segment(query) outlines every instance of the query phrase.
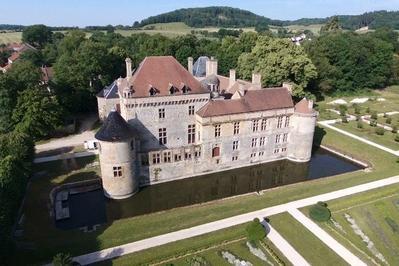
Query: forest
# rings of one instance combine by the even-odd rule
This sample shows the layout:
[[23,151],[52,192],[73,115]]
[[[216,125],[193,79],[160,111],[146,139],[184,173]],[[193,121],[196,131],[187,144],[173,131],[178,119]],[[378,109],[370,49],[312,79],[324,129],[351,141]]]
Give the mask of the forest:
[[[59,126],[67,119],[79,113],[96,111],[96,95],[102,88],[121,76],[125,76],[125,57],[131,57],[135,69],[143,58],[150,55],[172,55],[186,67],[188,56],[196,58],[203,55],[213,56],[219,60],[219,74],[228,75],[229,69],[237,69],[237,77],[249,79],[253,71],[262,73],[262,86],[278,86],[287,81],[292,83],[295,97],[319,98],[328,95],[350,94],[359,93],[372,89],[380,89],[399,82],[399,53],[398,33],[388,28],[380,28],[375,31],[364,34],[343,31],[338,19],[332,19],[323,29],[320,36],[304,41],[301,46],[293,44],[289,38],[282,38],[266,29],[260,33],[250,32],[233,33],[220,38],[198,38],[192,34],[171,38],[158,35],[137,34],[126,37],[112,31],[95,31],[88,39],[84,31],[72,30],[66,33],[54,32],[44,25],[36,25],[24,28],[23,39],[38,49],[25,52],[9,71],[0,74],[0,202],[0,260],[5,262],[8,255],[12,253],[13,245],[11,234],[13,225],[28,179],[31,174],[34,142],[42,139]],[[45,65],[54,68],[54,78],[47,86],[41,83],[41,73],[39,67]]]

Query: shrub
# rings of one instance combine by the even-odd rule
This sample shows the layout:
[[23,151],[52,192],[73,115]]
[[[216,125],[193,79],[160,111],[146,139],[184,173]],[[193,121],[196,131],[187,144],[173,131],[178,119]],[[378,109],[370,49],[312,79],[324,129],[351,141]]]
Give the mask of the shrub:
[[394,141],[395,140],[397,142],[399,142],[399,134],[395,135]]
[[186,260],[187,261],[187,265],[192,266],[207,266],[211,265],[205,258],[201,256],[196,255]]
[[356,121],[361,121],[361,115],[356,115]]
[[54,266],[72,266],[73,264],[73,262],[71,256],[69,254],[59,253],[53,257],[53,261],[52,262]]
[[370,107],[367,107],[366,109],[366,113],[368,113],[369,115],[370,111]]
[[386,117],[386,122],[387,124],[391,124],[392,120],[391,116],[390,118],[389,116],[387,119]]
[[371,120],[370,123],[371,128],[372,127],[376,127],[377,125],[377,121],[375,120]]
[[384,135],[385,131],[383,128],[379,127],[378,126],[375,130],[375,133],[378,135]]
[[363,122],[362,121],[358,121],[357,124],[357,128],[362,129],[363,127]]
[[260,222],[258,218],[255,218],[254,220],[247,225],[246,230],[247,234],[247,238],[251,241],[257,241],[261,240],[265,238],[266,234],[265,228],[263,226]]
[[345,115],[341,117],[342,122],[344,123],[348,123],[347,117]]
[[388,116],[384,111],[383,116],[385,118],[389,117]]
[[361,113],[361,109],[359,105],[357,104],[355,104],[353,105],[355,114],[360,114]]
[[309,212],[310,217],[314,220],[320,222],[325,222],[331,219],[331,213],[327,206],[327,204],[323,202],[318,202],[318,203],[310,207]]
[[347,107],[346,105],[339,105],[339,111],[341,116],[345,116],[346,115]]
[[371,119],[373,120],[377,120],[378,118],[377,112],[373,111],[371,115]]
[[392,127],[392,133],[397,133],[398,131],[398,127],[396,125]]

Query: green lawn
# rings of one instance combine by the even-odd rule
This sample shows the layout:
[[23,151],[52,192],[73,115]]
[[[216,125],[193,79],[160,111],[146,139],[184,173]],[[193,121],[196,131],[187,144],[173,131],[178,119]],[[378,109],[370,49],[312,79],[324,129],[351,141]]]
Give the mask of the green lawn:
[[[396,125],[397,126],[399,126],[399,114],[396,114],[392,115],[387,115],[387,117],[379,116],[377,120],[378,123],[386,125],[392,127]],[[386,121],[389,116],[391,118],[391,122],[390,124],[386,123]]]
[[7,32],[3,33],[0,33],[0,44],[4,44],[16,42],[20,42],[22,37],[22,32]]
[[364,122],[363,123],[363,128],[357,128],[357,123],[356,121],[352,121],[348,123],[337,123],[332,126],[334,126],[361,137],[394,150],[399,150],[399,143],[394,140],[396,134],[386,130],[385,131],[384,135],[376,135],[375,131],[377,127],[372,127]]
[[[110,247],[201,224],[243,213],[339,189],[394,175],[399,171],[399,166],[396,162],[396,157],[377,149],[368,146],[330,130],[318,128],[316,139],[323,136],[322,143],[340,150],[369,162],[373,165],[374,171],[369,173],[359,171],[333,177],[316,180],[273,189],[261,195],[252,194],[198,205],[192,207],[178,208],[166,211],[120,220],[112,221],[102,226],[96,232],[84,234],[77,230],[63,231],[55,229],[52,220],[48,218],[47,206],[49,189],[55,185],[53,180],[68,181],[69,175],[57,176],[57,172],[61,165],[52,164],[49,169],[50,173],[54,169],[53,175],[34,180],[28,190],[28,199],[25,208],[28,212],[25,221],[25,242],[33,244],[35,249],[31,251],[22,249],[18,258],[31,263],[39,263],[47,260],[59,251],[68,252],[74,255],[82,254]],[[187,245],[183,243],[177,242],[181,249],[190,249],[192,245]],[[152,258],[159,257],[156,253],[152,253]],[[46,230],[38,230],[38,228],[46,228]],[[46,168],[42,166],[38,171]]]
[[277,231],[308,261],[312,265],[348,265],[345,261],[332,250],[322,242],[312,233],[288,213],[284,213],[276,215],[270,217],[270,223],[274,228]]
[[[332,214],[333,219],[338,222],[342,229],[337,228],[332,222],[318,224],[330,234],[338,241],[345,246],[352,252],[368,264],[373,265],[373,260],[381,264],[384,264],[373,255],[367,247],[365,242],[361,240],[360,236],[356,235],[348,222],[343,215],[348,214],[354,219],[361,229],[373,242],[379,252],[381,252],[390,265],[399,265],[399,258],[397,255],[399,251],[399,183],[382,188],[327,202]],[[308,216],[308,207],[301,210]],[[392,220],[391,225],[386,220]]]

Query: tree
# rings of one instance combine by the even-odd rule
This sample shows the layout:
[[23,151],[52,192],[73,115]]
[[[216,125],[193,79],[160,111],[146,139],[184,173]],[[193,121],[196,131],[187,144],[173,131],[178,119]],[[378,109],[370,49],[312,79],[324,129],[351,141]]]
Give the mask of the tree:
[[335,16],[331,18],[325,25],[321,27],[320,31],[321,35],[323,33],[331,32],[335,32],[340,30],[343,28],[340,25],[339,20],[337,16]]
[[256,44],[250,53],[245,53],[240,56],[238,60],[238,71],[241,76],[246,79],[250,79],[254,71],[262,75],[262,86],[279,86],[284,82],[290,82],[294,84],[293,93],[296,96],[302,96],[305,94],[304,90],[312,79],[316,78],[317,74],[316,69],[312,62],[307,56],[302,47],[294,45],[290,40],[273,38],[265,36],[262,36],[257,39]]
[[265,239],[266,233],[265,228],[263,227],[258,218],[256,218],[248,224],[246,228],[247,236],[250,241],[255,241],[262,240],[264,237]]
[[40,24],[39,25],[35,25],[29,26],[25,28],[22,34],[22,41],[30,44],[36,47],[41,48],[47,43],[51,41],[52,39],[52,31],[47,26]]
[[25,90],[19,94],[16,107],[15,108],[12,116],[12,120],[15,125],[15,129],[19,132],[27,133],[35,139],[39,139],[40,137],[47,136],[49,132],[53,131],[56,127],[60,125],[61,119],[61,109],[55,97],[49,95],[48,92],[41,88],[36,87],[34,88]]
[[330,210],[327,208],[327,204],[323,202],[318,202],[318,203],[310,207],[309,212],[310,218],[311,218],[316,221],[321,222],[325,222],[331,219],[331,214]]
[[54,266],[71,266],[73,265],[73,261],[70,255],[69,254],[59,253],[53,257],[53,261],[52,262]]
[[12,128],[12,124],[11,119],[14,107],[15,107],[16,102],[15,91],[13,92],[12,86],[12,82],[8,75],[6,75],[0,74],[0,134],[2,133],[9,132]]
[[12,64],[12,68],[5,74],[13,81],[11,87],[15,98],[18,92],[25,90],[29,88],[37,86],[40,82],[41,78],[41,72],[31,61],[20,60]]

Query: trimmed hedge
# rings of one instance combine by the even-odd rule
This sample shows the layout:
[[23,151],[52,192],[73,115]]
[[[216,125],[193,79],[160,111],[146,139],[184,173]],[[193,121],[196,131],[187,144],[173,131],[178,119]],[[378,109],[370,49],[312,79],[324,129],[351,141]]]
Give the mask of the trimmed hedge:
[[310,207],[309,212],[310,217],[315,221],[320,222],[325,222],[331,219],[331,213],[330,211],[327,207],[327,204],[323,202],[318,202],[318,203]]
[[247,236],[248,240],[253,241],[258,241],[263,239],[266,237],[266,233],[265,229],[258,218],[256,218],[249,224],[248,224],[246,228]]

